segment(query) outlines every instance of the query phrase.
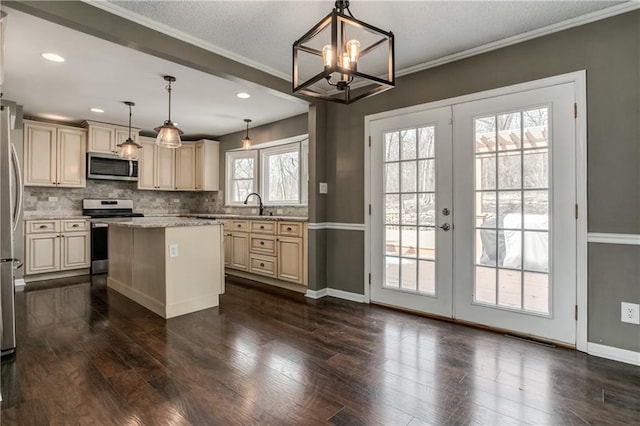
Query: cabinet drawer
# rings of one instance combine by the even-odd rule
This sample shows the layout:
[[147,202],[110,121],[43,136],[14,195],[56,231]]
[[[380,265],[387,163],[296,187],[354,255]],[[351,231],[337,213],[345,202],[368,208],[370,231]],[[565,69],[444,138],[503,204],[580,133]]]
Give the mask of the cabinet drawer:
[[59,220],[34,220],[32,221],[27,221],[26,233],[45,233],[60,232]]
[[278,222],[278,235],[289,236],[302,237],[303,233],[303,222]]
[[89,230],[89,226],[86,220],[81,219],[79,220],[62,220],[62,232],[66,232],[85,231]]
[[245,220],[233,220],[229,221],[229,230],[232,231],[247,232],[249,229],[249,221]]
[[250,257],[250,272],[253,273],[268,276],[275,278],[277,277],[276,265],[277,263],[275,257],[254,255],[252,254]]
[[276,222],[272,221],[251,221],[250,228],[250,232],[254,233],[258,233],[276,235]]
[[263,254],[276,255],[276,240],[275,236],[257,235],[251,234],[250,239],[250,252]]

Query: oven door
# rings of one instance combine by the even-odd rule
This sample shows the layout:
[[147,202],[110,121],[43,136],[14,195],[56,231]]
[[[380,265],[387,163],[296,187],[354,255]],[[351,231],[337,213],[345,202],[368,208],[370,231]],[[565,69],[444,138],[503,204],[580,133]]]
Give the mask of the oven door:
[[106,273],[108,272],[108,224],[95,223],[91,225],[91,275]]

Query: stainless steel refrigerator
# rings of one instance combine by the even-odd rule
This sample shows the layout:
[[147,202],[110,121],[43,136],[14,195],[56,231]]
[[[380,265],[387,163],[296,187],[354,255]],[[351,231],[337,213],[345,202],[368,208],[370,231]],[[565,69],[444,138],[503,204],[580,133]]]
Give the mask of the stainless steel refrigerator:
[[0,269],[1,347],[1,354],[5,355],[13,353],[16,347],[15,328],[15,275],[22,265],[22,215],[23,185],[21,173],[22,141],[22,107],[13,102],[2,100],[0,110]]

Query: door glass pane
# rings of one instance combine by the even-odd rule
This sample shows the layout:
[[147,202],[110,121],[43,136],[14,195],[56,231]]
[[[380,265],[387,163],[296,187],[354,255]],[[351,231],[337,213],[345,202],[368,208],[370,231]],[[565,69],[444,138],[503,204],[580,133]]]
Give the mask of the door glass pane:
[[402,181],[401,190],[403,193],[416,192],[416,186],[417,182],[416,173],[416,161],[401,162],[401,176],[402,174],[401,183]]
[[387,163],[385,166],[385,177],[384,175],[385,183],[385,193],[395,193],[400,191],[400,184],[399,186],[400,178],[399,163]]
[[401,258],[401,274],[400,287],[405,290],[417,290],[416,282],[417,276],[417,261],[414,259]]
[[385,286],[425,294],[435,294],[435,260],[436,256],[435,235],[436,202],[435,183],[435,126],[421,126],[384,134],[385,148],[384,170],[385,214]]
[[435,261],[430,261],[420,260],[418,263],[418,291],[422,293],[435,294]]
[[550,143],[548,131],[548,106],[476,118],[474,122],[475,136],[475,248],[475,285],[474,302],[546,314],[550,313],[549,255],[549,213],[551,209],[548,188],[550,164],[548,152]]

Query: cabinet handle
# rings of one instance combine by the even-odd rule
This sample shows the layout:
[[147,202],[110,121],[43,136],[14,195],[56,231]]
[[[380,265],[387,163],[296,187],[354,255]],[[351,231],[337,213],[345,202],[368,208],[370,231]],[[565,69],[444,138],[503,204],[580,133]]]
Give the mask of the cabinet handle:
[[261,224],[260,229],[264,229],[264,225],[262,225]]
[[261,240],[260,245],[264,245],[264,241],[262,241]]
[[265,266],[264,263],[260,263],[260,266],[263,267]]
[[79,227],[79,224],[73,224],[72,227],[75,228]]
[[40,229],[44,229],[48,227],[45,225],[40,225],[39,227]]
[[241,224],[237,224],[237,227],[240,228],[241,226]]
[[293,229],[291,227],[287,227],[287,231],[291,231]]

